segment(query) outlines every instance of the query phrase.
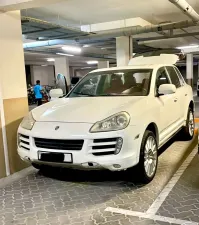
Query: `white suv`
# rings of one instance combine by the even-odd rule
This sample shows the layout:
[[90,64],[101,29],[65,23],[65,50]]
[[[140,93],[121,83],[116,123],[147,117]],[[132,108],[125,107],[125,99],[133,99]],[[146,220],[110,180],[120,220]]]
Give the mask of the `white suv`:
[[[43,168],[47,165],[53,166],[92,169],[107,169],[113,171],[127,170],[132,172],[132,176],[138,176],[146,183],[152,180],[156,172],[158,161],[158,149],[163,145],[176,133],[182,129],[186,139],[192,139],[194,132],[194,106],[192,88],[186,84],[178,69],[173,65],[178,58],[174,55],[162,55],[158,57],[142,57],[136,58],[131,61],[129,66],[124,67],[96,70],[90,73],[82,79],[76,87],[69,93],[67,97],[45,104],[33,110],[29,114],[22,122],[18,130],[18,152],[21,158],[26,161],[30,161],[35,168]],[[131,169],[133,166],[139,173],[133,173]],[[91,85],[93,79],[97,82]]]

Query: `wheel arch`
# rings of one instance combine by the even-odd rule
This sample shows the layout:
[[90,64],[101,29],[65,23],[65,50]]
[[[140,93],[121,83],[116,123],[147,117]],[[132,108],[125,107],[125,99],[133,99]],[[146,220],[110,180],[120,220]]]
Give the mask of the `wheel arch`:
[[159,133],[157,125],[153,122],[152,122],[147,126],[146,130],[148,130],[154,133],[154,134],[156,138],[157,143],[159,146]]
[[193,99],[189,104],[189,109],[190,107],[193,111],[194,113],[194,104]]

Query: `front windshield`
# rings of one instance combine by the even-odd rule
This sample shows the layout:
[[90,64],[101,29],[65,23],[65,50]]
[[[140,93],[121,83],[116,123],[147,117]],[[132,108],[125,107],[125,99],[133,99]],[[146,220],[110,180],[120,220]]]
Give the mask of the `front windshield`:
[[68,97],[82,97],[95,96],[93,97],[102,96],[145,96],[149,94],[151,77],[152,73],[152,69],[127,69],[125,70],[120,70],[106,71],[90,73],[82,79],[82,80],[71,92]]

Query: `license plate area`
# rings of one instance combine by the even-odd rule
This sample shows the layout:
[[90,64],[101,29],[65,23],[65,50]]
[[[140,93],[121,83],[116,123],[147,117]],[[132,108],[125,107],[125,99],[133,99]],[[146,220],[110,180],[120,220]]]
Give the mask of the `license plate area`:
[[40,161],[47,162],[64,163],[71,163],[73,162],[72,155],[71,153],[56,153],[39,151],[38,154],[38,160]]

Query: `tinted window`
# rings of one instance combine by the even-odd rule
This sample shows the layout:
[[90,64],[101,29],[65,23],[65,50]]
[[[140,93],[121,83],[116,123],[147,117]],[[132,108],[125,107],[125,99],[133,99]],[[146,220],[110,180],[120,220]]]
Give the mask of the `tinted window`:
[[181,83],[181,85],[182,87],[185,83],[184,79],[181,73],[178,68],[175,67],[175,69],[177,73]]
[[156,88],[159,88],[160,85],[165,84],[169,84],[170,83],[166,72],[164,67],[160,68],[157,72],[156,84]]
[[126,69],[128,70],[123,70],[105,71],[90,73],[82,79],[80,83],[76,86],[68,97],[79,97],[92,95],[93,96],[107,96],[111,95],[122,96],[144,96],[148,95],[150,88],[150,83],[151,79],[152,71],[151,69],[136,69],[132,70]]
[[172,84],[174,84],[176,87],[177,88],[181,87],[181,83],[179,78],[177,74],[175,69],[172,67],[166,67],[170,77]]

